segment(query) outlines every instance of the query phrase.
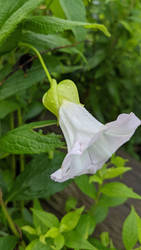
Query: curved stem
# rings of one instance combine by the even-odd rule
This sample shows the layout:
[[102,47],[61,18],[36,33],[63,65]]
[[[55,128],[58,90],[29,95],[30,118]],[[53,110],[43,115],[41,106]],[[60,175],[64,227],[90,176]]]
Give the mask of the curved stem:
[[8,212],[5,204],[2,197],[2,193],[0,189],[0,203],[3,213],[7,220],[10,228],[11,228],[11,230],[16,237],[20,238],[20,235],[17,230],[15,226],[13,221]]
[[[23,122],[22,119],[21,109],[19,107],[18,112],[18,125],[21,126]],[[20,155],[20,164],[21,172],[25,171],[24,170],[24,155]]]
[[[22,173],[24,171],[25,165],[25,160],[24,155],[21,155],[19,156],[20,160],[20,172]],[[18,108],[17,112],[18,120],[18,126],[21,126],[23,122],[22,117],[21,108]],[[21,208],[23,211],[24,206],[24,202],[22,199],[21,204]]]
[[43,68],[50,83],[50,86],[52,86],[52,79],[48,70],[42,57],[40,53],[36,48],[31,45],[27,43],[20,42],[19,45],[22,46],[27,47],[31,49],[35,52],[39,59]]
[[[11,157],[11,164],[13,177],[14,179],[16,175],[16,159],[14,154],[12,154]],[[10,128],[11,130],[14,129],[14,115],[13,111],[10,115]]]

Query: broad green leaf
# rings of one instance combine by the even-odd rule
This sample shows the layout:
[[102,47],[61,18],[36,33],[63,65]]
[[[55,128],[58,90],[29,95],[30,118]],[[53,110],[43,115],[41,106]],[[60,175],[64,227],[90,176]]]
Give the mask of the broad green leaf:
[[8,132],[7,134],[0,138],[0,150],[3,152],[11,153],[16,154],[32,154],[44,152],[49,152],[57,147],[63,146],[62,145],[62,143],[57,135],[53,134],[50,134],[44,135],[37,132],[34,130],[37,128],[54,125],[57,122],[53,121],[42,121],[40,122],[35,122],[21,126]]
[[[83,59],[86,63],[86,60],[81,52],[75,47],[77,46],[73,46],[73,43],[71,43],[68,39],[61,36],[62,35],[54,34],[47,35],[43,34],[38,34],[34,32],[26,31],[24,32],[23,33],[23,37],[22,35],[21,41],[31,44],[38,49],[42,51],[48,49],[53,49],[58,47],[58,48],[60,47],[59,51],[60,51],[71,54],[79,54]],[[68,45],[68,49],[67,47]],[[72,45],[72,48],[71,46]]]
[[54,240],[54,242],[56,246],[56,250],[58,250],[62,249],[65,243],[65,240],[63,235],[61,234],[59,234]]
[[[79,21],[86,22],[86,12],[85,7],[82,0],[64,0],[59,0],[60,3],[68,20],[75,21]],[[74,28],[73,31],[75,35],[77,40],[79,41],[84,40],[86,35],[86,30],[85,32],[84,28],[76,27],[78,28]],[[79,9],[79,13],[78,11]]]
[[35,235],[37,234],[35,229],[32,227],[28,225],[26,225],[21,228],[21,229],[26,232],[30,234]]
[[80,234],[82,238],[87,239],[88,239],[88,236],[92,234],[94,231],[96,224],[94,216],[91,216],[91,215],[87,213],[88,214],[82,214],[75,230],[76,232]]
[[1,101],[9,97],[27,89],[36,84],[44,79],[45,79],[45,74],[39,62],[37,61],[27,73],[27,74],[26,78],[23,71],[19,70],[16,72],[4,82],[2,86],[0,86],[0,101]]
[[86,175],[81,175],[83,176],[76,177],[75,180],[74,180],[77,185],[81,191],[90,197],[90,198],[95,199],[96,197],[96,191],[95,186],[91,183],[89,183],[89,177]]
[[104,185],[101,189],[101,192],[107,195],[108,196],[114,197],[118,196],[116,197],[130,198],[141,199],[141,196],[135,193],[132,189],[128,187],[124,184],[119,182],[111,182],[113,183],[108,183]]
[[34,102],[30,105],[28,105],[28,110],[24,116],[24,118],[25,120],[34,118],[35,117],[41,113],[44,109],[43,104],[42,106],[41,102]]
[[18,110],[19,104],[17,102],[10,100],[5,100],[1,102],[0,103],[0,119],[2,119],[10,113],[16,110],[17,108]]
[[50,8],[53,14],[53,16],[61,18],[65,18],[65,15],[58,0],[53,0],[50,5]]
[[[5,11],[1,11],[0,16],[0,21],[2,24],[0,31],[0,44],[9,36],[12,31],[14,31],[19,23],[33,10],[42,2],[44,1],[42,0],[28,0],[25,2],[26,1],[21,1],[22,4],[19,5],[19,4],[14,3],[15,6],[19,8],[13,8],[13,6],[11,6],[14,10],[14,12],[8,14],[10,15],[8,17],[6,13],[6,18],[4,18],[3,17],[5,13],[3,12]],[[2,6],[5,5],[5,1],[3,0],[2,1],[0,4],[0,9],[4,7]],[[10,1],[6,1],[10,7]],[[3,19],[4,19],[4,23],[3,24]],[[9,11],[11,12],[11,10]],[[13,3],[13,0],[12,1]],[[7,9],[6,10],[7,12]]]
[[39,219],[41,224],[43,224],[46,228],[47,231],[48,229],[54,227],[58,227],[59,224],[59,220],[58,219],[54,214],[39,210],[33,209],[32,210],[34,214],[34,216],[35,216]]
[[65,244],[68,248],[77,249],[81,249],[98,250],[95,247],[86,240],[82,238],[80,234],[79,234],[74,231],[70,232],[69,232],[65,234]]
[[133,207],[132,208],[130,213],[124,222],[123,227],[122,236],[124,245],[127,250],[132,250],[135,245],[138,239],[137,221],[136,213]]
[[99,205],[107,207],[115,207],[120,205],[124,203],[127,199],[128,198],[123,197],[125,198],[121,197],[111,197],[103,194],[100,199],[99,201]]
[[103,179],[111,179],[119,176],[120,175],[121,175],[130,170],[132,169],[130,168],[125,167],[127,168],[124,167],[119,167],[117,168],[109,168],[107,169],[105,175],[104,173]]
[[10,235],[6,236],[0,237],[0,249],[3,250],[13,250],[15,247],[17,243],[17,238],[15,236],[11,236]]
[[90,215],[93,217],[96,224],[101,223],[103,221],[104,221],[108,214],[108,210],[109,211],[108,207],[100,205],[99,203],[95,208],[95,205],[91,207],[90,211]]
[[59,232],[59,228],[53,227],[49,229],[45,236],[45,237],[56,238],[58,236]]
[[18,43],[20,40],[22,34],[22,30],[18,27],[14,30],[15,31],[11,33],[8,37],[8,40],[7,38],[3,44],[2,42],[2,45],[0,47],[0,55],[2,55],[9,52],[15,48],[17,47]]
[[80,27],[89,28],[102,31],[105,35],[109,37],[110,35],[110,34],[105,26],[101,24],[93,23],[92,24],[90,23],[74,21],[67,20],[54,17],[44,16],[33,16],[33,17],[26,19],[23,25],[23,27],[24,29],[38,33],[45,34],[51,34],[57,32],[62,32],[66,30],[73,30],[73,28]]
[[[34,85],[46,79],[46,76],[44,71],[39,61],[35,61],[33,64],[33,66],[27,71],[26,76],[26,78],[23,71],[19,70],[16,72],[3,83],[1,87],[0,85],[0,101],[1,101],[7,98],[16,94],[18,94],[30,88]],[[53,74],[55,71],[55,73],[64,74],[72,72],[81,68],[83,67],[79,65],[73,66],[66,66],[61,63],[58,57],[54,56],[49,56],[49,55],[43,57],[45,62],[47,62],[49,71],[50,72]],[[1,79],[1,74],[3,75],[2,80],[3,80],[7,71],[8,74],[9,72],[7,69],[6,72],[3,69],[0,73],[0,77]]]
[[47,243],[46,241],[46,244],[43,243],[37,239],[33,241],[24,249],[27,250],[52,250],[51,244],[49,242]]
[[81,208],[75,210],[75,211],[67,213],[62,219],[60,225],[60,231],[63,232],[70,231],[74,229],[78,223],[79,220],[82,212],[83,212],[84,208],[85,207],[81,207]]
[[58,183],[51,180],[50,175],[60,167],[64,157],[64,153],[59,152],[55,152],[53,160],[48,159],[48,155],[46,154],[36,155],[38,156],[34,157],[32,161],[27,165],[26,166],[25,170],[17,177],[11,189],[7,198],[7,200],[11,201],[12,200],[30,200],[36,198],[47,198],[57,192],[61,191],[69,182],[62,183]]

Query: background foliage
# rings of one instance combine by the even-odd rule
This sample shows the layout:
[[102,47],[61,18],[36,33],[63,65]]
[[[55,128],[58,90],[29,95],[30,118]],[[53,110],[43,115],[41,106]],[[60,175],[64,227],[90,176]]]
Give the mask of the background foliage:
[[[95,117],[104,123],[115,119],[119,113],[135,112],[137,116],[141,117],[141,110],[139,105],[141,101],[141,90],[140,86],[141,76],[140,72],[141,64],[141,4],[139,0],[89,0],[0,0],[0,140],[0,186],[1,190],[0,199],[1,206],[0,217],[0,249],[40,250],[53,249],[116,249],[107,231],[103,232],[97,240],[93,234],[96,226],[106,218],[110,207],[114,207],[124,203],[128,198],[141,199],[139,195],[121,182],[105,182],[119,176],[130,170],[123,158],[113,156],[110,163],[106,165],[94,177],[82,176],[75,179],[76,184],[82,192],[93,199],[93,206],[87,211],[84,207],[78,208],[77,201],[73,198],[69,198],[66,202],[66,214],[59,220],[56,215],[43,210],[39,199],[47,200],[54,194],[64,189],[71,181],[60,184],[53,182],[49,175],[59,168],[64,157],[65,144],[62,139],[62,135],[50,113],[45,110],[42,104],[42,97],[49,87],[48,81],[37,57],[30,49],[23,47],[22,42],[30,44],[40,51],[52,76],[60,81],[68,78],[74,80],[79,90],[81,101]],[[133,207],[123,225],[122,238],[125,249],[133,249],[138,241],[141,245],[141,219]],[[131,141],[125,148],[136,158],[140,158],[141,146],[140,128]]]

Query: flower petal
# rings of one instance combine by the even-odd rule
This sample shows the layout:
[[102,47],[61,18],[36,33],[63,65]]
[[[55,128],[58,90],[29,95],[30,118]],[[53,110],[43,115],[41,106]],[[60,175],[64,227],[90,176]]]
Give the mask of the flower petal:
[[136,117],[134,113],[129,113],[131,114],[122,114],[118,116],[117,120],[116,120],[105,125],[105,126],[104,130],[100,132],[97,140],[93,142],[93,140],[92,140],[88,149],[89,153],[90,154],[93,161],[93,166],[91,169],[91,173],[95,172],[95,166],[96,164],[98,169],[102,167],[103,165],[119,147],[128,141],[134,133],[136,129],[140,124],[141,126],[141,121]]
[[91,160],[87,150],[81,151],[81,147],[80,143],[77,142],[71,151],[65,157],[61,168],[51,175],[51,177],[54,181],[61,182],[65,181],[69,179],[73,178],[82,174],[89,173],[89,170],[87,169],[91,169],[92,165],[91,164]]
[[59,114],[59,123],[65,137],[67,144],[68,148],[68,152],[70,150],[77,140],[79,140],[82,136],[84,141],[84,136],[86,141],[89,141],[93,136],[95,134],[103,127],[104,127],[104,125],[95,119],[82,105],[73,103],[72,102],[64,101],[60,109]]
[[79,175],[89,173],[94,173],[103,166],[103,165],[120,146],[129,140],[134,133],[137,127],[141,125],[141,121],[132,113],[128,114],[121,114],[117,119],[117,120],[104,125],[99,122],[81,105],[76,104],[65,101],[61,107],[59,112],[60,118],[59,122],[64,135],[67,142],[68,148],[68,153],[64,159],[63,163],[61,168],[51,175],[52,179],[58,182],[62,182]]

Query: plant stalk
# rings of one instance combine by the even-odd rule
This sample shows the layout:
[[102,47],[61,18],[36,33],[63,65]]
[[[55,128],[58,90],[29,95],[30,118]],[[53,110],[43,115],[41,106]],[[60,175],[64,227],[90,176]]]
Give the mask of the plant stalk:
[[[22,117],[21,110],[19,107],[18,111],[17,115],[18,113],[18,126],[21,126],[23,122]],[[22,173],[24,170],[24,164],[25,166],[24,161],[24,155],[20,155],[20,169]]]
[[8,222],[9,226],[11,229],[11,230],[16,237],[20,238],[20,235],[17,230],[12,219],[9,214],[7,210],[7,208],[3,200],[2,196],[2,192],[0,189],[0,204],[4,215]]
[[52,86],[52,79],[48,70],[42,57],[40,53],[36,48],[31,45],[27,43],[20,42],[19,45],[22,46],[27,47],[31,49],[35,52],[38,57],[43,68],[50,83],[50,86]]
[[[16,174],[16,159],[14,154],[12,155],[11,156],[11,165],[13,178],[15,178]],[[11,130],[14,129],[14,113],[11,113],[10,116],[10,128]]]

